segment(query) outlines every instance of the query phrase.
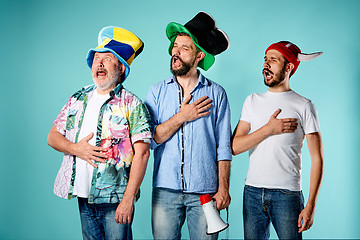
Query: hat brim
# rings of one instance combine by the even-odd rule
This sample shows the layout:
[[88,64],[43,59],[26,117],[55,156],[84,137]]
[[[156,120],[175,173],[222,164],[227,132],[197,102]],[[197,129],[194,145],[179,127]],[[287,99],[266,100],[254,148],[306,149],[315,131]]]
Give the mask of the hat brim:
[[179,33],[184,33],[189,34],[189,35],[192,39],[194,43],[201,51],[205,53],[205,57],[199,62],[198,66],[206,71],[213,65],[215,61],[215,57],[211,54],[204,50],[198,43],[197,39],[193,36],[189,30],[182,25],[174,22],[172,22],[167,25],[166,30],[166,34],[171,43],[170,42],[169,50],[168,50],[170,55],[172,55],[172,49],[176,38]]
[[130,72],[130,68],[127,62],[114,51],[112,49],[106,48],[97,48],[93,49],[90,49],[87,56],[86,60],[89,67],[92,68],[93,61],[94,55],[97,52],[110,52],[125,66],[124,79],[125,80],[129,74]]

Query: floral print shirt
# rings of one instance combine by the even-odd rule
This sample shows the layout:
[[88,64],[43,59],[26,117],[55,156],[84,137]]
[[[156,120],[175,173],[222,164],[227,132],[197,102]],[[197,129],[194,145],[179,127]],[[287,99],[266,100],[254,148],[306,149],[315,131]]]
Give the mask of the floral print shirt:
[[[110,97],[102,106],[100,110],[96,138],[96,146],[107,148],[108,159],[106,163],[96,163],[99,167],[94,169],[90,193],[88,199],[89,203],[116,203],[120,202],[128,182],[132,160],[134,155],[134,151],[132,146],[136,141],[143,140],[147,141],[151,139],[152,135],[150,129],[150,116],[146,107],[141,100],[124,88],[120,83],[115,89],[110,92]],[[83,88],[71,96],[53,123],[57,130],[70,141],[76,143],[82,139],[78,138],[84,115],[88,100],[92,97],[93,93],[96,89],[95,85],[91,85]],[[76,156],[64,154],[63,161],[55,181],[54,189],[54,193],[63,198],[71,199],[76,175]]]

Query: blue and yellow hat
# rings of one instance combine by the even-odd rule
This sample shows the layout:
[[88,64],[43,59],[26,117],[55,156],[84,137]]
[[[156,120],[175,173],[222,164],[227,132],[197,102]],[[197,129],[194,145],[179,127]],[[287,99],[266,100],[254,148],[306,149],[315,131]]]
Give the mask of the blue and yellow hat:
[[107,26],[102,29],[99,33],[98,38],[98,47],[89,50],[86,60],[89,67],[92,68],[93,59],[95,52],[110,52],[115,55],[124,66],[125,66],[124,79],[127,77],[130,71],[130,66],[135,57],[136,57],[143,51],[144,43],[136,35],[129,31],[125,29],[119,27],[113,26]]

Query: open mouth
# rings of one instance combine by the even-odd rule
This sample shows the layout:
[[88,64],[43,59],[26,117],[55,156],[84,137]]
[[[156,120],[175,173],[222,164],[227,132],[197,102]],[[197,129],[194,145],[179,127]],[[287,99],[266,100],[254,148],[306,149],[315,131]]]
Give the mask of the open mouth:
[[107,75],[107,70],[102,68],[98,68],[96,71],[96,76],[99,77],[103,77]]
[[263,74],[266,79],[270,79],[273,74],[270,70],[264,68],[263,70]]
[[180,67],[183,61],[177,56],[173,56],[172,59],[172,63],[173,67]]

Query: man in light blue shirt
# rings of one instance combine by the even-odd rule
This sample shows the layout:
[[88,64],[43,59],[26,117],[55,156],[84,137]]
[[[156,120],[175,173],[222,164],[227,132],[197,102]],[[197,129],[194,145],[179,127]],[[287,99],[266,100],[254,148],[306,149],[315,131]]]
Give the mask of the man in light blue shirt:
[[205,216],[201,206],[199,196],[203,194],[210,194],[216,202],[218,210],[227,208],[230,203],[229,187],[230,163],[232,158],[230,140],[231,132],[229,103],[224,89],[216,83],[206,78],[198,71],[197,66],[207,71],[215,61],[214,56],[226,50],[229,45],[229,41],[225,33],[217,28],[214,19],[205,12],[200,12],[184,26],[174,22],[167,25],[166,33],[171,43],[168,51],[172,57],[171,66],[172,77],[156,84],[151,87],[146,98],[146,102],[151,114],[154,136],[151,146],[154,152],[153,194],[152,203],[152,226],[154,239],[181,239],[181,227],[187,217],[190,239],[217,239],[218,234],[208,235]]

